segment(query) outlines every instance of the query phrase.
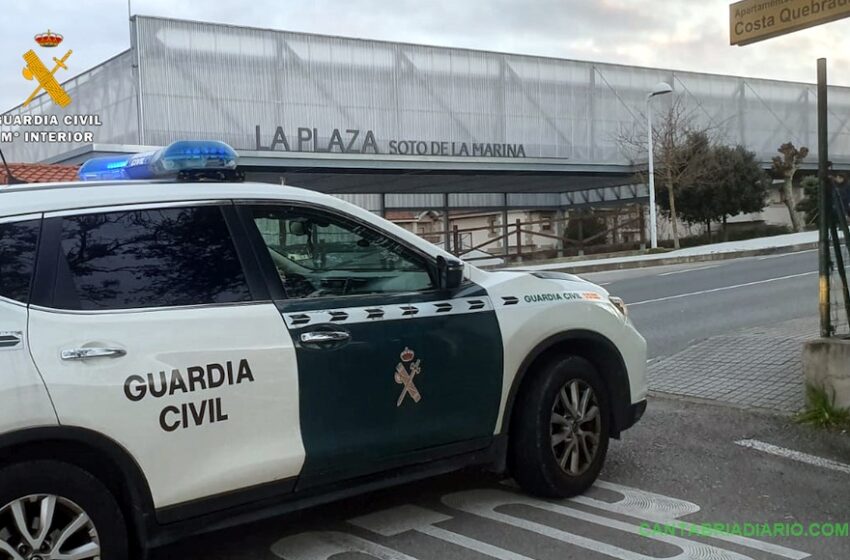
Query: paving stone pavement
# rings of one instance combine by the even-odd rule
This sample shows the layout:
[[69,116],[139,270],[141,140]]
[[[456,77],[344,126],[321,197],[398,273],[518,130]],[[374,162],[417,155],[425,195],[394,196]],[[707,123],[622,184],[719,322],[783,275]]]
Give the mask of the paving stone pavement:
[[791,413],[802,409],[804,402],[801,357],[803,340],[818,336],[818,318],[803,318],[769,326],[748,329],[696,342],[681,352],[652,362],[649,367],[649,384],[652,391],[725,402],[747,407],[769,408]]

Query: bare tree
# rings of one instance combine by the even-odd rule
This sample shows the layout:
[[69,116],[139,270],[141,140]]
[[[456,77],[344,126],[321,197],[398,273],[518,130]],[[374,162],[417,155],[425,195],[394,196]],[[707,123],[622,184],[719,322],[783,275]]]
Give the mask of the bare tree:
[[[686,106],[681,98],[677,98],[653,120],[653,143],[655,162],[655,180],[657,185],[661,185],[668,198],[667,209],[671,221],[674,247],[679,249],[678,216],[676,208],[676,194],[684,186],[690,185],[703,179],[707,172],[703,157],[694,151],[694,138],[703,137],[707,139],[708,144],[713,144],[717,139],[718,132],[715,126],[698,122],[693,111]],[[617,142],[622,152],[634,162],[645,158],[648,150],[645,124],[641,131],[639,126],[618,135]],[[647,182],[648,171],[638,172],[638,181]]]
[[784,203],[788,209],[793,228],[796,233],[802,231],[803,225],[801,218],[796,209],[796,202],[793,189],[793,180],[804,159],[808,156],[810,150],[806,147],[801,147],[798,149],[790,142],[781,145],[777,151],[782,155],[773,157],[773,172],[775,177],[783,179],[782,196]]

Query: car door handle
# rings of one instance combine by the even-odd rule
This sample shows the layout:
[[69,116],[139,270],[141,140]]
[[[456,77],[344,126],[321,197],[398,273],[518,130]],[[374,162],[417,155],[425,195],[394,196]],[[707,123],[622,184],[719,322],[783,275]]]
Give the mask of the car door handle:
[[126,355],[126,350],[119,348],[97,347],[93,347],[89,348],[82,348],[66,349],[61,352],[61,356],[62,360],[85,360],[93,358],[112,357],[121,357]]
[[7,348],[13,348],[21,344],[22,340],[22,333],[17,331],[13,332],[0,332],[0,349]]
[[350,333],[343,331],[317,331],[315,332],[303,333],[300,337],[301,342],[307,344],[316,344],[338,342],[345,341],[350,339]]

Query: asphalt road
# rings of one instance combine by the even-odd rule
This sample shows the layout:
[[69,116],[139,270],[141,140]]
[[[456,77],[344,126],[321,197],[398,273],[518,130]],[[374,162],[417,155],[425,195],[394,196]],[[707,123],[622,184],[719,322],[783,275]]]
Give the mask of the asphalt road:
[[692,341],[732,332],[744,328],[768,325],[792,319],[817,315],[818,298],[817,251],[805,252],[670,266],[586,274],[581,276],[605,287],[608,291],[623,298],[628,303],[631,317],[648,342],[650,359],[666,356],[684,349]]

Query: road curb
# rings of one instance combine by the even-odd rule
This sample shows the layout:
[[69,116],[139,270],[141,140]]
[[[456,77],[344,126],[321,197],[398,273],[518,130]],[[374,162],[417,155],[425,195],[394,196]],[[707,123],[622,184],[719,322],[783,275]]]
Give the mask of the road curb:
[[712,399],[650,389],[648,395],[650,399],[647,408],[651,410],[652,400],[654,399],[697,404],[722,408],[729,408],[742,412],[756,414],[768,417],[775,417],[787,419],[793,419],[799,411],[792,411],[775,408],[771,408],[760,406],[745,405],[717,399]]
[[[818,242],[809,242],[800,244],[777,247],[771,247],[756,249],[674,257],[652,258],[611,263],[605,263],[570,266],[567,262],[562,266],[548,268],[544,270],[572,273],[586,273],[670,265],[717,261],[747,257],[789,253],[814,249],[818,247]],[[524,265],[518,265],[514,267],[501,269],[504,270],[511,270],[511,268],[522,269]]]

